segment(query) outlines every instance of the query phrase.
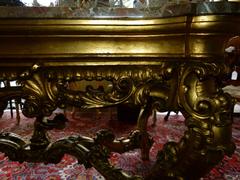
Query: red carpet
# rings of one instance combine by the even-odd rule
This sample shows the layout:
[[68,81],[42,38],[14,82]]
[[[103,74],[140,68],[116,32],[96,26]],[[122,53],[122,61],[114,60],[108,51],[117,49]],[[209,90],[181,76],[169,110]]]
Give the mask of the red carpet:
[[[42,163],[21,163],[9,161],[7,157],[4,157],[4,154],[0,153],[0,180],[66,180],[64,179],[73,180],[96,180],[105,179],[93,168],[87,170],[81,165],[77,164],[77,161],[73,156],[65,155],[61,162],[57,164],[51,164],[45,165]],[[154,162],[154,160],[158,150],[160,150],[165,142],[171,140],[177,141],[182,135],[185,129],[183,116],[178,115],[170,116],[168,123],[163,121],[163,116],[158,116],[157,127],[151,127],[151,118],[149,121],[149,132],[153,137],[155,142],[151,150],[149,162],[143,162],[140,157],[139,150],[132,151],[121,155],[117,153],[113,153],[110,160],[115,166],[123,169],[130,174],[139,174],[144,175]],[[80,117],[73,119],[69,116],[69,122],[67,126],[64,130],[54,130],[49,132],[49,136],[54,140],[70,135],[77,134],[92,136],[100,129],[107,128],[113,130],[117,137],[126,136],[136,126],[131,124],[122,123],[116,120],[111,120],[109,113],[103,113],[93,118],[89,118],[89,114],[91,115],[94,113],[90,112],[91,113],[85,113]],[[236,144],[237,148],[234,154],[231,158],[226,157],[221,163],[206,176],[202,180],[220,180],[224,179],[229,180],[235,180],[240,179],[240,118],[235,118],[233,126],[233,139]],[[0,128],[5,132],[10,131],[25,137],[28,141],[31,135],[33,127],[33,119],[28,119],[21,116],[21,121],[19,126],[15,126],[16,120],[9,117],[9,113],[5,113],[0,121]]]

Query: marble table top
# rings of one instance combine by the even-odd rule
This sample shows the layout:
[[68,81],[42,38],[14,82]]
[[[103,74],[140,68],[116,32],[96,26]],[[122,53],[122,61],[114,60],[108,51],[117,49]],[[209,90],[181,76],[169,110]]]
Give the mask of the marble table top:
[[172,3],[168,3],[160,7],[154,7],[141,9],[133,8],[118,8],[98,7],[92,8],[70,7],[12,7],[0,6],[0,18],[116,18],[131,17],[129,18],[167,17],[186,15],[194,15],[217,14],[240,14],[240,2],[232,2],[223,1],[219,2],[213,2],[191,3],[181,3],[177,4]]

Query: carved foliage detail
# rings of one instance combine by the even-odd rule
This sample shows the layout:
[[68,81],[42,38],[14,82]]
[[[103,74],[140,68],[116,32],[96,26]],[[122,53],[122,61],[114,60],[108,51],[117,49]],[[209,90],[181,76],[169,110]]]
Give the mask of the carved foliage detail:
[[23,108],[23,114],[28,117],[36,117],[40,115],[50,116],[53,110],[55,110],[57,106],[57,99],[58,95],[57,88],[57,82],[49,82],[42,71],[41,67],[40,66],[36,64],[30,70],[23,73],[20,77],[19,82],[25,95],[25,102]]
[[[154,85],[161,83],[170,78],[173,70],[173,64],[163,63],[158,66],[152,66],[132,67],[128,68],[119,66],[115,67],[115,66],[107,68],[100,67],[93,69],[89,67],[85,69],[75,69],[73,68],[71,72],[61,70],[55,71],[48,70],[46,73],[48,77],[49,81],[56,82],[60,81],[63,83],[58,88],[59,95],[58,100],[58,105],[63,106],[69,104],[83,108],[94,108],[110,106],[128,102],[128,103],[141,104],[146,103],[146,100],[150,95],[149,89]],[[91,86],[86,86],[84,90],[81,90],[68,88],[67,84],[74,82],[84,85],[81,80],[85,80],[85,82],[94,81],[98,82],[103,80],[109,82],[109,87],[103,86],[95,88]]]

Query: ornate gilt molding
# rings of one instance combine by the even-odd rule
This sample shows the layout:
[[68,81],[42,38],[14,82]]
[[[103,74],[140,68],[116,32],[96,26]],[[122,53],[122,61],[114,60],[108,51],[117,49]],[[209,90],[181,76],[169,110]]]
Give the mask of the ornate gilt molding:
[[[33,65],[31,69],[21,74],[18,80],[22,87],[22,91],[24,92],[26,101],[23,110],[24,115],[31,117],[41,114],[48,117],[57,107],[63,107],[68,104],[77,106],[83,108],[91,108],[111,106],[123,103],[133,103],[139,106],[147,102],[146,97],[152,94],[151,96],[164,96],[164,93],[156,92],[153,87],[163,83],[170,78],[172,73],[177,66],[177,64],[173,65],[170,63],[164,62],[157,66],[151,66],[143,67],[145,66],[135,67],[110,67],[106,72],[106,68],[99,68],[96,70],[90,67],[86,68],[72,68],[71,70],[46,68],[37,64]],[[84,91],[69,89],[68,84],[72,82],[78,82],[81,84],[82,80],[89,81],[107,81],[112,85],[111,90],[107,87],[102,87],[94,89],[92,86],[85,85]],[[163,91],[168,91],[169,87],[168,88]]]

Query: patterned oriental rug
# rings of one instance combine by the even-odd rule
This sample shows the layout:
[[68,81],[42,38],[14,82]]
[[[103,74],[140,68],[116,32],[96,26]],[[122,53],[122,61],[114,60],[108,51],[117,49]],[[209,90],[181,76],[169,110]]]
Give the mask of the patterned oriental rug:
[[[69,155],[65,155],[61,162],[57,164],[29,163],[23,162],[25,163],[12,162],[0,152],[0,180],[105,180],[94,168],[86,169],[78,163],[75,157]],[[168,141],[178,141],[181,137],[186,128],[184,125],[184,118],[180,115],[171,115],[168,122],[163,121],[164,115],[158,115],[157,123],[155,127],[151,127],[152,121],[150,116],[148,129],[155,142],[150,153],[150,161],[143,162],[140,157],[140,151],[136,150],[122,154],[114,153],[111,154],[110,162],[117,167],[122,169],[131,174],[136,174],[145,175],[154,163],[156,154],[163,146]],[[63,137],[80,134],[93,137],[99,129],[111,129],[117,137],[126,136],[137,126],[133,123],[120,122],[106,111],[107,112],[83,112],[75,114],[73,119],[70,113],[66,114],[69,120],[67,127],[63,130],[53,130],[48,133],[49,137],[54,141]],[[223,161],[205,177],[201,180],[235,180],[240,179],[240,117],[234,118],[233,131],[233,139],[237,147],[235,152],[231,158],[225,157]],[[16,125],[16,121],[15,118],[11,119],[9,112],[5,112],[0,122],[0,127],[3,132],[13,132],[22,136],[29,140],[32,133],[34,119],[28,119],[21,115],[20,125]]]

